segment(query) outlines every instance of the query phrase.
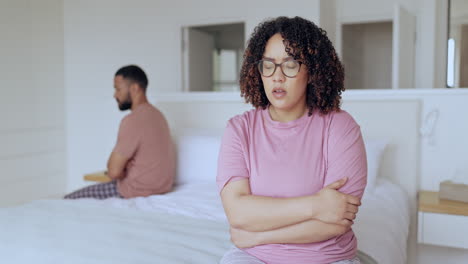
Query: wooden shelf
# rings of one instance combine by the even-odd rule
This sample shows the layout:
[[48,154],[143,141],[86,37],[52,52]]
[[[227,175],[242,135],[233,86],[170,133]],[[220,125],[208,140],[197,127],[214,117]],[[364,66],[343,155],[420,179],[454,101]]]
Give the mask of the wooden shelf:
[[459,215],[468,216],[468,203],[461,202],[449,200],[439,199],[439,193],[431,191],[419,191],[419,211],[424,212],[434,213],[445,214]]
[[102,182],[107,182],[111,181],[111,180],[104,171],[100,171],[102,172],[98,172],[84,175],[83,179],[87,181]]

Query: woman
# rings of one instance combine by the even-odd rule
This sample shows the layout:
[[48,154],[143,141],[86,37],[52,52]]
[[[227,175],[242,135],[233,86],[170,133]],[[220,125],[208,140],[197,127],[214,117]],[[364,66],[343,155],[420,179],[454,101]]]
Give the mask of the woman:
[[359,126],[347,112],[340,110],[341,93],[344,89],[344,70],[326,33],[311,22],[299,17],[291,18],[280,17],[262,23],[254,30],[245,52],[240,81],[241,94],[255,109],[234,117],[227,124],[219,156],[217,182],[225,211],[231,227],[231,239],[236,246],[225,254],[220,263],[360,263],[356,256],[357,242],[351,227],[358,211],[366,183],[367,167],[364,145]]

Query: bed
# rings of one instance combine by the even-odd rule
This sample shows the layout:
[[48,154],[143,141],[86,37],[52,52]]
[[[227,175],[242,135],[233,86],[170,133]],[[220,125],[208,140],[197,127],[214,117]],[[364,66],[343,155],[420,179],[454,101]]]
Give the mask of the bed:
[[[57,263],[65,261],[67,263],[217,263],[223,254],[230,246],[227,221],[216,192],[215,183],[181,184],[171,194],[124,200],[115,198],[99,201],[88,199],[74,201],[66,200],[42,200],[0,211],[2,233],[0,248],[2,258],[9,263]],[[406,235],[400,226],[409,224],[409,215],[399,215],[399,209],[407,207],[402,189],[387,180],[382,180],[377,187],[381,192],[366,197],[354,228],[359,241],[361,259],[368,258],[364,263],[403,263]],[[375,231],[383,221],[389,224],[376,239]],[[383,213],[377,213],[383,201],[387,206]],[[390,245],[385,251],[381,245]],[[394,196],[390,200],[387,196]]]
[[[39,200],[20,206],[0,209],[0,257],[6,263],[218,263],[224,252],[232,246],[229,240],[228,225],[215,187],[213,166],[218,135],[225,125],[227,118],[250,108],[233,97],[219,98],[172,96],[165,96],[156,103],[166,115],[178,143],[179,154],[178,167],[178,186],[169,194],[124,200],[115,198],[101,201],[89,199],[75,201],[63,200]],[[418,152],[417,129],[419,122],[419,101],[367,101],[349,100],[343,105],[357,120],[367,141],[374,139],[384,139],[389,144],[377,171],[379,175],[372,191],[366,191],[357,221],[353,228],[358,239],[359,256],[363,263],[411,263],[412,248],[415,242],[414,237],[416,211],[415,207],[417,184],[417,162]]]

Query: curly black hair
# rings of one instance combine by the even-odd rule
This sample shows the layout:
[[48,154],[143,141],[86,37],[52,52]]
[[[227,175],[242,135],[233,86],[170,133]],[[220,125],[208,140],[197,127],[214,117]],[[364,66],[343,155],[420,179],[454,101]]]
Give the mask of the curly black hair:
[[312,22],[297,16],[293,18],[283,17],[283,16],[261,22],[254,30],[248,42],[243,58],[243,63],[240,74],[240,82],[241,96],[245,98],[246,103],[250,103],[256,108],[262,107],[264,110],[269,104],[257,66],[258,61],[262,59],[267,41],[275,34],[280,33],[284,40],[287,54],[306,65],[311,81],[307,86],[306,104],[309,110],[309,116],[314,110],[318,109],[321,114],[326,114],[332,111],[340,111],[341,94],[344,89],[344,68],[338,57],[334,48],[325,31]]

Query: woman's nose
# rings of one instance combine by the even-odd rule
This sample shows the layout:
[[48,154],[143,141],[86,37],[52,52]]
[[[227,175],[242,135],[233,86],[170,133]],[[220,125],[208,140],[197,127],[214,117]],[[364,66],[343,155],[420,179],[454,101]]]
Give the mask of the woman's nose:
[[273,79],[273,81],[278,82],[284,82],[286,77],[285,76],[282,71],[281,69],[282,68],[278,66],[275,71],[272,77]]

